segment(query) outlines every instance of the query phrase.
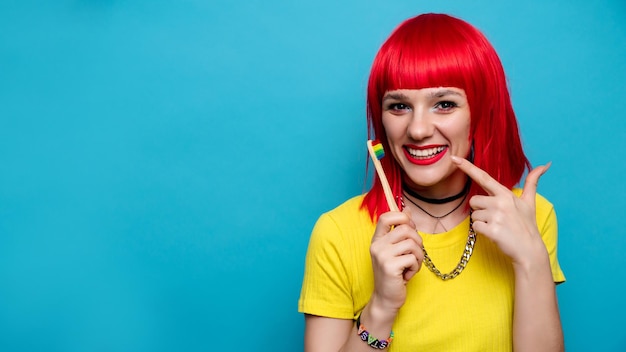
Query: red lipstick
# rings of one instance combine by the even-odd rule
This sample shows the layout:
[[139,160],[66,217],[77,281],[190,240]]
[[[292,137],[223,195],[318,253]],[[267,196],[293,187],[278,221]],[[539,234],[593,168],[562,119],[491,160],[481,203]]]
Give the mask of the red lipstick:
[[[409,162],[418,165],[430,165],[435,163],[445,156],[448,150],[448,146],[442,146],[431,145],[427,146],[423,146],[419,147],[411,146],[412,147],[406,146],[403,149],[404,153]],[[420,157],[418,158],[410,154],[408,150],[409,148],[412,149],[423,150],[427,149],[438,148],[439,147],[445,147],[441,152],[436,153],[429,157]]]

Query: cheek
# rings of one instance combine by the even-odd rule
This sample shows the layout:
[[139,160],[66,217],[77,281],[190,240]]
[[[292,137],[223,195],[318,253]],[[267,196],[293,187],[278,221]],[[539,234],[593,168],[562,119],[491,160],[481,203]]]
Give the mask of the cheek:
[[455,146],[456,144],[456,148],[462,151],[465,149],[469,150],[470,144],[470,126],[469,121],[455,121],[455,123],[452,123],[446,126],[446,130],[448,131],[448,137]]
[[470,134],[470,124],[468,123],[463,130],[462,129],[461,135],[469,145],[471,137]]
[[391,144],[395,144],[396,140],[404,135],[404,131],[401,124],[398,120],[391,117],[386,117],[383,114],[382,123],[383,127],[389,143]]
[[383,113],[382,120],[382,125],[385,132],[385,133],[389,133],[390,127],[389,119],[385,117],[385,116]]
[[459,133],[458,138],[459,141],[463,147],[469,149],[470,143],[471,145],[470,138],[470,129],[468,124],[467,128],[462,129]]
[[468,122],[465,127],[462,131],[460,135],[460,137],[462,140],[462,144],[463,148],[462,155],[468,154],[471,148],[471,141],[470,130],[471,130],[469,122]]

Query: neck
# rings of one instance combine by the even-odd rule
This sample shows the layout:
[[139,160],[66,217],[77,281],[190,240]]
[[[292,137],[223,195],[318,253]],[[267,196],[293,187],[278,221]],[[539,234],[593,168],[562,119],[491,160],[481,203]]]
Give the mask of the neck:
[[[432,232],[430,233],[435,234],[443,232],[447,232],[451,225],[450,224],[456,225],[461,222],[464,217],[465,210],[458,212],[457,210],[461,209],[462,205],[465,204],[469,192],[466,192],[457,204],[453,206],[454,203],[447,205],[437,205],[419,204],[406,193],[404,193],[404,198],[420,210],[423,215],[417,213],[413,219],[415,223],[419,223],[427,227],[425,224],[430,224],[434,223]],[[442,209],[448,208],[441,214]],[[407,205],[403,201],[403,208]],[[439,213],[430,212],[434,210]]]
[[416,191],[403,182],[402,186],[404,191],[409,195],[417,199],[427,203],[434,204],[445,204],[456,200],[464,196],[466,196],[469,191],[471,184],[471,179],[468,177],[462,190],[456,194],[447,197],[439,198],[434,198],[428,197],[421,195]]

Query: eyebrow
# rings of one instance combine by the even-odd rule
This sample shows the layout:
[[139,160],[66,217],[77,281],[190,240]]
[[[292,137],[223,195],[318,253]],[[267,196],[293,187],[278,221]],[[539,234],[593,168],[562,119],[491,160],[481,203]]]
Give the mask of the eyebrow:
[[448,95],[454,95],[462,97],[464,95],[457,91],[449,89],[443,89],[441,90],[435,91],[430,94],[431,97],[435,98],[439,98],[444,97]]
[[384,102],[389,99],[398,100],[404,100],[409,98],[405,95],[401,93],[388,93],[383,97],[382,102]]
[[[461,97],[464,95],[457,91],[449,89],[440,89],[442,90],[437,90],[429,94],[429,98],[441,98],[450,95],[455,95]],[[383,97],[382,102],[384,102],[389,99],[398,100],[404,100],[409,98],[404,94],[396,92],[392,93],[388,93]]]

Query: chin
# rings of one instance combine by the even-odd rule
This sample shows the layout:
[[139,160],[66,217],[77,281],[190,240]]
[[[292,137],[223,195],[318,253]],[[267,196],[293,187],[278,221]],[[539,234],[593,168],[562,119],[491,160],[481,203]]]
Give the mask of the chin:
[[438,170],[429,170],[429,172],[423,172],[427,170],[419,172],[415,170],[407,172],[405,170],[405,182],[412,186],[419,188],[427,188],[443,184],[445,184],[447,180],[452,181],[453,174],[446,169],[445,171],[437,167]]
[[428,177],[420,176],[416,175],[412,177],[407,174],[405,181],[409,186],[413,186],[417,188],[426,188],[434,186],[440,184],[446,178],[438,177]]

